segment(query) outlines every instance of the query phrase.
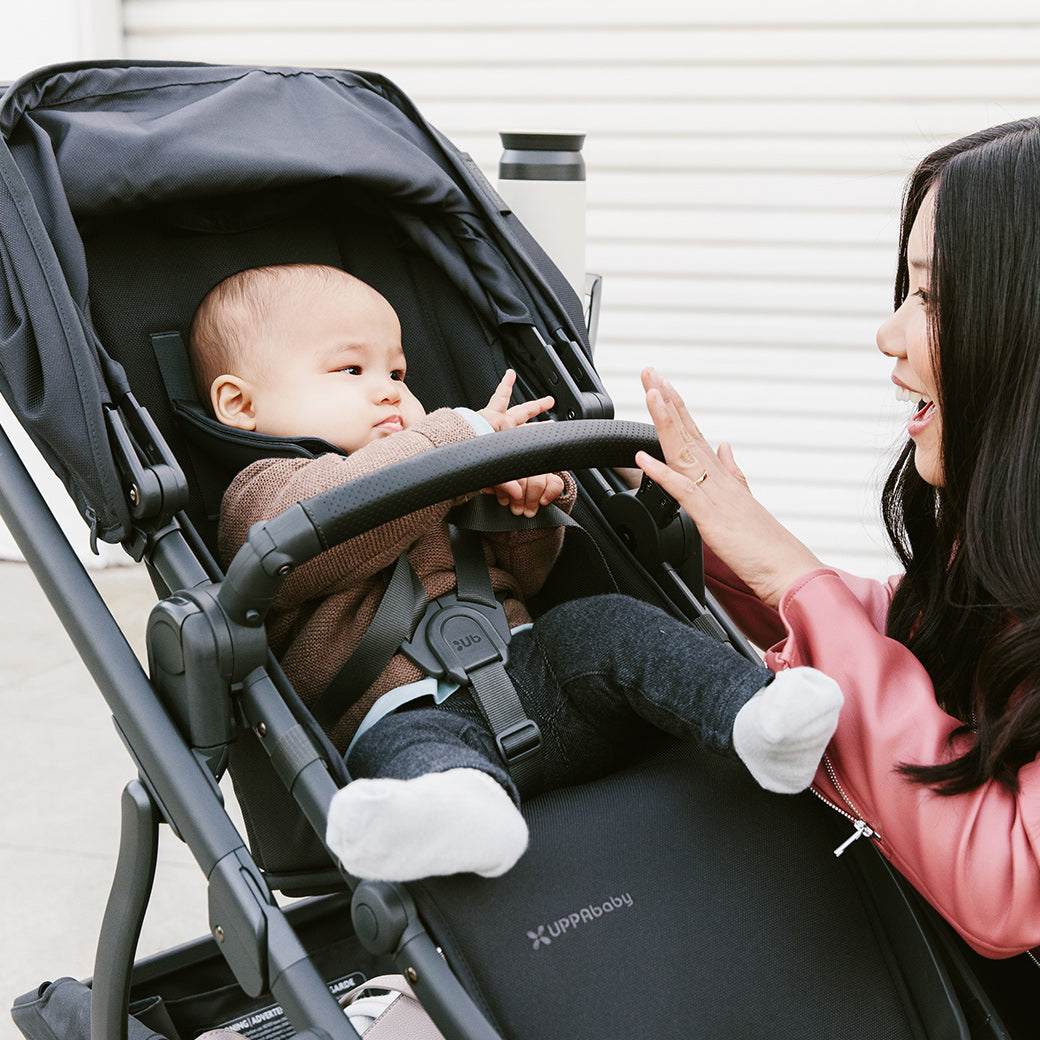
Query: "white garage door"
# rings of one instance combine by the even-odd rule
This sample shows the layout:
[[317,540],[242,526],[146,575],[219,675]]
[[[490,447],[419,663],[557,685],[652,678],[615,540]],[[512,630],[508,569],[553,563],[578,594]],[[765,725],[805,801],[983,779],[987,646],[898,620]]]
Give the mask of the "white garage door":
[[597,362],[622,418],[644,418],[637,371],[653,362],[679,385],[710,439],[730,439],[754,489],[823,559],[861,573],[885,575],[892,566],[877,518],[877,488],[903,435],[906,406],[896,406],[888,379],[891,366],[874,348],[874,330],[890,309],[899,198],[906,172],[934,144],[991,123],[1040,111],[1040,17],[1023,4],[877,2],[853,5],[793,0],[703,4],[527,1],[508,5],[479,1],[363,3],[340,0],[124,0],[123,15],[127,57],[347,67],[379,71],[396,82],[432,121],[494,177],[500,148],[496,130],[512,127],[584,129],[588,182],[588,267],[605,277]]

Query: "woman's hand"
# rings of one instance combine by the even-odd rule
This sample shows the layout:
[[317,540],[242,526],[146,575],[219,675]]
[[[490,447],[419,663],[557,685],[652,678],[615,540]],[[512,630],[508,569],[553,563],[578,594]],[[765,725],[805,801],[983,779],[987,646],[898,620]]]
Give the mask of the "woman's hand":
[[664,463],[640,451],[635,460],[645,474],[678,501],[695,522],[705,543],[767,604],[776,608],[782,595],[795,579],[822,566],[816,556],[753,498],[728,444],[721,444],[717,454],[700,433],[683,400],[667,380],[648,367],[642,374],[647,406],[658,433],[665,459]]
[[[533,517],[541,506],[549,505],[561,495],[564,489],[564,480],[559,474],[549,473],[509,481],[491,488],[484,489],[485,493],[494,494],[500,505],[509,507],[512,513],[517,516]],[[552,397],[545,397],[533,402],[526,402],[510,407],[509,402],[516,376],[514,370],[508,369],[493,394],[487,406],[478,413],[497,431],[515,428],[551,408],[554,402]]]

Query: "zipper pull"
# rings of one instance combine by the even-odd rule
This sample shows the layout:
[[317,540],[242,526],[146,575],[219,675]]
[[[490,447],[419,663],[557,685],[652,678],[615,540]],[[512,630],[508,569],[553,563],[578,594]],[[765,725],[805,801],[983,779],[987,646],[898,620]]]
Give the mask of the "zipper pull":
[[855,829],[853,834],[834,850],[834,857],[840,857],[850,845],[863,836],[870,837],[875,834],[874,830],[862,819],[853,820]]

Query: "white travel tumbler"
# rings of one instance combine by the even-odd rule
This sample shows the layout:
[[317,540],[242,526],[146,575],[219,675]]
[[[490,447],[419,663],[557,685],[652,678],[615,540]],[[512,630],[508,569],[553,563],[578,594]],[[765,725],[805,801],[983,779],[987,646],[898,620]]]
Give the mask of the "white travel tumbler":
[[584,300],[586,280],[586,193],[585,164],[581,152],[585,137],[583,133],[551,131],[500,131],[504,150],[499,163],[498,192],[572,285],[580,300]]

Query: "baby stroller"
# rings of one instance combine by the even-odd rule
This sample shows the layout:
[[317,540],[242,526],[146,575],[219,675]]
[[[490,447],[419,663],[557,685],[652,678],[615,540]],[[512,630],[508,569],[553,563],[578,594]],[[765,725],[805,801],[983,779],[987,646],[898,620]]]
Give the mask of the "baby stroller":
[[[591,361],[587,320],[573,291],[470,160],[431,128],[396,86],[377,75],[341,71],[114,63],[51,67],[15,83],[0,104],[0,236],[6,292],[0,295],[0,384],[11,407],[74,498],[94,538],[119,543],[149,570],[159,601],[148,622],[149,671],[144,671],[6,440],[0,443],[1,512],[105,697],[138,775],[124,789],[121,851],[92,976],[72,991],[86,996],[93,1040],[152,1034],[179,1040],[228,1024],[248,1036],[283,1035],[357,1037],[334,996],[336,989],[388,970],[403,973],[444,1036],[454,1040],[532,1037],[744,1037],[937,1038],[1008,1035],[964,948],[863,840],[835,858],[851,826],[811,796],[769,796],[726,760],[708,760],[671,740],[641,751],[624,771],[528,801],[531,846],[516,868],[495,881],[461,875],[405,885],[366,882],[339,871],[321,840],[331,794],[349,780],[340,757],[280,671],[266,644],[262,620],[286,572],[339,540],[423,505],[529,473],[568,468],[579,478],[578,524],[537,607],[611,586],[651,601],[751,654],[705,593],[695,531],[652,486],[633,493],[612,470],[657,445],[651,426],[618,422]],[[236,434],[210,420],[197,402],[183,347],[190,318],[204,293],[223,276],[250,266],[292,261],[333,263],[372,283],[398,310],[410,371],[427,407],[483,404],[507,364],[517,369],[523,397],[555,396],[554,420],[428,454],[292,508],[256,534],[224,574],[213,557],[214,524],[223,488],[241,467],[262,454],[313,455],[325,444]],[[209,883],[209,936],[136,964],[135,946],[153,877],[158,829],[165,825],[187,844]],[[83,1005],[71,1012],[47,986],[17,1001],[15,1016],[28,1038],[85,1035]],[[230,769],[248,835],[232,825],[216,781]]]

